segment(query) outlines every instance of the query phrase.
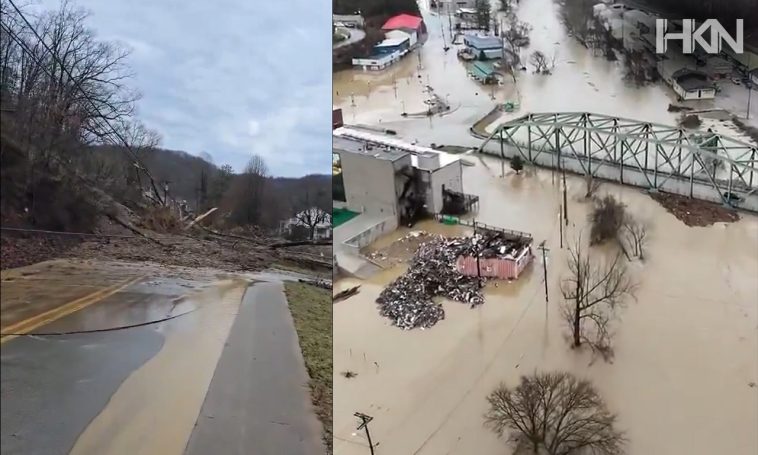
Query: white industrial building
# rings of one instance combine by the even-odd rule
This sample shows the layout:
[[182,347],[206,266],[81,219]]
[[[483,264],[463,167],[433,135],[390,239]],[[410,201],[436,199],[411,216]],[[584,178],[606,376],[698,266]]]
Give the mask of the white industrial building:
[[410,209],[409,204],[422,205],[425,212],[430,215],[441,213],[443,209],[443,189],[459,193],[463,192],[461,161],[457,157],[428,148],[416,146],[390,137],[342,127],[334,130],[333,152],[339,156],[346,201],[346,208],[352,211],[380,216],[392,216],[399,224]]

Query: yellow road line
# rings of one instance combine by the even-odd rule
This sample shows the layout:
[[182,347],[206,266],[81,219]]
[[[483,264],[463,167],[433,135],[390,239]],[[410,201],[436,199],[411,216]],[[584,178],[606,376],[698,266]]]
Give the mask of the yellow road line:
[[2,332],[12,334],[0,337],[0,345],[20,335],[26,334],[41,326],[45,325],[87,307],[108,297],[145,278],[148,275],[143,275],[109,287],[100,290],[93,293],[37,315],[18,322],[2,329]]

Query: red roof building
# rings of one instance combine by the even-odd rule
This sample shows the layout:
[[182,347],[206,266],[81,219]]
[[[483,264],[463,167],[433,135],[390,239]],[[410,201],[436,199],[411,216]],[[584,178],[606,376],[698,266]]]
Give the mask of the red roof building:
[[425,27],[422,19],[423,18],[407,14],[400,14],[393,17],[386,21],[382,28],[383,31],[396,30],[413,30],[419,33],[425,33]]

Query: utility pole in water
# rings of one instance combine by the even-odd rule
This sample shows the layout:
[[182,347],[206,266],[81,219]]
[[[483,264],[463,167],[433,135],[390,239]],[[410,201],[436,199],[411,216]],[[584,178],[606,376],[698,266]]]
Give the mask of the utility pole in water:
[[367,437],[371,455],[374,455],[374,448],[368,427],[368,423],[374,418],[368,415],[358,412],[353,415],[357,417],[361,420],[361,424],[357,427],[357,431],[358,430],[364,429]]
[[547,274],[546,257],[546,253],[550,250],[545,247],[545,241],[543,241],[538,248],[542,251],[543,267],[543,272],[545,287],[545,295],[546,307],[549,300],[548,289]]

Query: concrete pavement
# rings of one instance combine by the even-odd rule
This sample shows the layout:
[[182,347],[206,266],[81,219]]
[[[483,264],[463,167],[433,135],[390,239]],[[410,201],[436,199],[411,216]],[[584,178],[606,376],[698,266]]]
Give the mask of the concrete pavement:
[[262,283],[248,289],[243,300],[239,315],[233,326],[188,445],[186,455],[202,455],[214,453],[219,447],[225,447],[224,453],[231,455],[247,455],[250,448],[255,448],[255,453],[302,455],[325,452],[320,438],[321,428],[311,407],[307,373],[301,355],[295,330],[281,284],[277,283]]

